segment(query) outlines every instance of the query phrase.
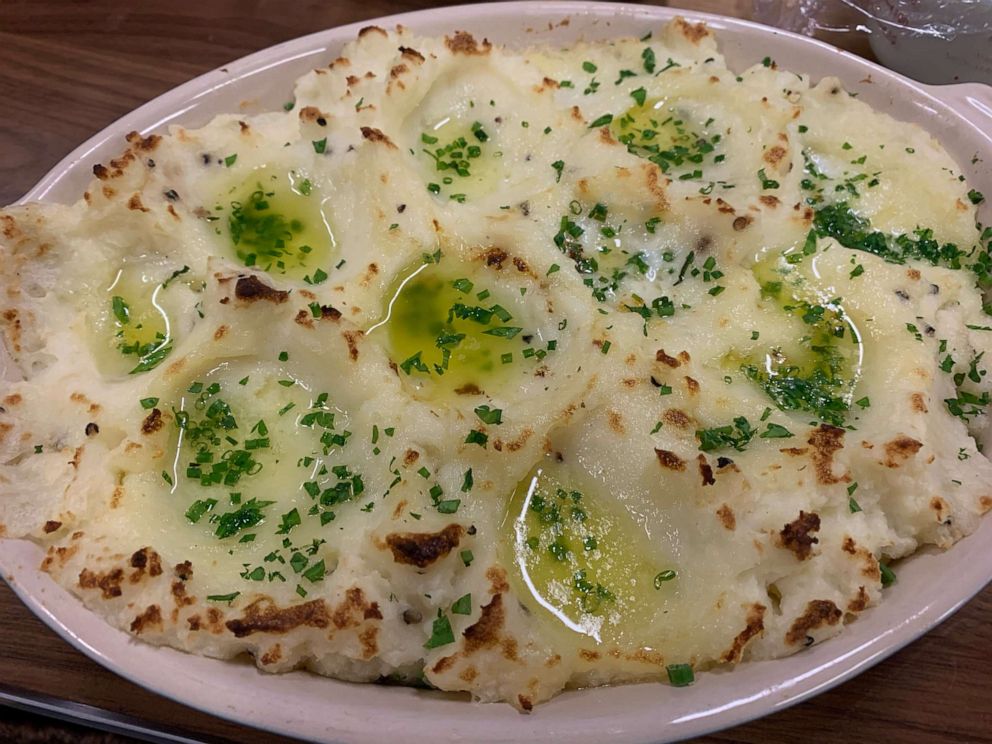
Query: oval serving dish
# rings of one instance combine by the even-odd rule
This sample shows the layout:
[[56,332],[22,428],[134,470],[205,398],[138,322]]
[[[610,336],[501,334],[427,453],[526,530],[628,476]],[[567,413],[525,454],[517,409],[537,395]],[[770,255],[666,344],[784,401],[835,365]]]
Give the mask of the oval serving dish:
[[[992,580],[992,520],[987,519],[977,531],[947,552],[926,550],[900,563],[899,579],[880,606],[867,611],[840,636],[786,659],[745,663],[735,670],[704,673],[687,689],[645,684],[566,692],[525,717],[506,705],[473,705],[460,696],[399,687],[355,685],[301,672],[279,675],[261,674],[253,665],[215,660],[134,642],[127,634],[113,629],[40,571],[41,549],[25,541],[0,541],[0,572],[28,607],[66,640],[104,666],[142,686],[203,711],[274,732],[318,741],[379,742],[414,732],[434,742],[502,742],[559,738],[574,744],[672,741],[731,726],[778,710],[831,687],[883,659],[941,622]],[[445,8],[393,16],[324,31],[263,50],[176,88],[129,114],[78,147],[20,201],[72,202],[90,181],[93,164],[117,155],[127,131],[161,132],[174,123],[196,128],[220,113],[266,111],[280,107],[298,76],[327,62],[366,25],[406,26],[418,34],[435,35],[459,29],[508,45],[557,44],[642,34],[680,14],[672,9],[619,4],[571,2],[514,2]],[[832,74],[876,109],[915,123],[938,136],[978,190],[992,189],[992,91],[983,85],[929,86],[919,84],[823,43],[740,20],[683,12],[691,21],[704,21],[714,30],[731,69],[743,69],[770,55],[784,68],[810,73],[814,80]]]

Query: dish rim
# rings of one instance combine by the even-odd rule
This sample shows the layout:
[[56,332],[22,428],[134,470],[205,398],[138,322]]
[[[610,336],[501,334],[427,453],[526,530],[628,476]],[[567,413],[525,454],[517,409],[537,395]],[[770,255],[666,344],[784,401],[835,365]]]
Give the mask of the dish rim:
[[[494,14],[511,19],[516,14],[547,20],[584,15],[597,16],[628,15],[646,24],[659,24],[680,15],[692,21],[704,21],[719,34],[729,28],[756,35],[773,45],[777,37],[834,55],[902,89],[908,89],[909,98],[924,96],[962,117],[973,126],[979,126],[967,105],[975,106],[972,96],[992,101],[992,89],[982,85],[931,86],[917,83],[830,44],[741,19],[674,8],[593,2],[540,2],[483,3],[412,11],[326,29],[259,50],[177,86],[124,115],[82,143],[45,174],[16,204],[45,200],[66,176],[74,173],[94,157],[94,153],[133,128],[144,134],[159,130],[163,122],[178,119],[186,110],[175,111],[147,126],[137,126],[174,102],[200,100],[267,67],[283,65],[294,50],[308,49],[315,44],[336,46],[339,39],[351,40],[363,26],[429,23],[441,32],[454,28],[445,16]],[[766,693],[756,707],[751,699],[725,710],[708,710],[670,723],[682,726],[673,732],[676,738],[696,736],[743,723],[800,702],[839,684],[892,654],[944,621],[992,580],[992,568],[981,578],[975,578],[952,601],[926,604],[909,620],[845,655],[829,654],[829,663],[813,668],[805,677],[821,673],[848,658],[851,662],[827,674],[820,682],[789,692],[776,701]],[[72,617],[65,621],[50,609],[38,594],[24,587],[17,575],[38,569],[6,565],[4,545],[13,541],[0,540],[0,571],[22,602],[66,641],[103,666],[134,683],[212,715],[240,723],[237,712],[220,710],[192,692],[164,691],[146,671],[132,669],[110,657],[72,630]],[[252,720],[248,725],[287,735],[312,735]],[[627,732],[618,741],[662,741],[642,738],[646,728]],[[905,630],[899,637],[878,647],[880,637],[890,636],[898,629]],[[548,734],[552,729],[535,724],[533,735]],[[435,705],[422,701],[426,721]],[[989,156],[992,160],[992,137],[986,136]],[[231,662],[194,657],[220,665]],[[88,612],[79,600],[72,598],[82,612]],[[843,635],[817,648],[837,643]],[[984,114],[992,116],[992,102]],[[968,540],[974,543],[980,528]],[[170,653],[187,654],[171,649],[162,649]],[[366,741],[357,737],[342,741]],[[323,733],[336,736],[332,729]]]

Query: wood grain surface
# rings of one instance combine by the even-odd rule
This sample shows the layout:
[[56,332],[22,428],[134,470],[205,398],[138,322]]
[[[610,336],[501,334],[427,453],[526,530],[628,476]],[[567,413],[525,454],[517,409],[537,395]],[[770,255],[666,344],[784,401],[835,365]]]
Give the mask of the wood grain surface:
[[[258,49],[317,30],[389,14],[442,4],[420,0],[366,0],[360,3],[275,0],[171,0],[167,3],[138,3],[131,0],[0,0],[0,205],[15,200],[76,145],[132,109],[190,78]],[[992,677],[992,588],[988,587],[957,614],[923,638],[857,678],[807,702],[752,723],[699,740],[709,742],[948,742],[992,742],[992,707],[987,700]],[[44,626],[0,582],[0,692],[55,697],[100,708],[134,721],[199,740],[225,742],[279,742],[277,737],[252,731],[185,707],[126,682],[80,654]],[[123,737],[100,734],[0,708],[0,741],[121,742]],[[688,0],[663,4],[747,17],[752,6],[750,0]],[[830,38],[857,52],[864,52],[864,40]]]

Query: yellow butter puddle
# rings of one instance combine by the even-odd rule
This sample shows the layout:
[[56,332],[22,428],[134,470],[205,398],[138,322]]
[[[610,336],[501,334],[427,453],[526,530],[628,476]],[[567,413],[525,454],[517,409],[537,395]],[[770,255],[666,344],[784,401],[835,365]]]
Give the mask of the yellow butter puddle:
[[401,376],[419,386],[429,395],[489,393],[523,371],[529,371],[557,347],[527,328],[527,320],[501,292],[492,290],[478,269],[448,258],[441,259],[439,254],[401,273],[386,294],[388,299],[380,321],[369,329],[370,337],[384,336],[391,357],[401,370]]
[[421,134],[419,143],[421,163],[428,190],[446,201],[464,202],[492,192],[506,176],[501,153],[492,140],[493,130],[479,121],[467,119],[463,116],[454,115],[444,117],[430,126]]
[[550,459],[534,469],[513,491],[503,525],[504,545],[511,546],[508,563],[516,568],[512,575],[520,600],[560,627],[600,642],[630,646],[642,643],[647,629],[677,599],[679,580],[674,562],[661,556],[656,546],[648,546],[646,538],[631,518],[593,492],[573,487],[564,466]]
[[318,283],[325,277],[336,250],[336,240],[325,204],[326,200],[317,185],[304,174],[293,171],[286,172],[267,166],[252,170],[247,178],[229,189],[215,209],[214,215],[219,218],[218,232],[227,237],[236,256],[245,266],[256,267],[270,273]]
[[798,265],[799,253],[770,255],[754,266],[753,272],[761,287],[762,299],[793,318],[791,338],[779,339],[761,355],[746,357],[731,352],[724,361],[726,365],[739,369],[767,393],[780,409],[806,411],[829,423],[841,426],[851,406],[864,363],[863,337],[856,323],[844,309],[842,298],[825,295]]

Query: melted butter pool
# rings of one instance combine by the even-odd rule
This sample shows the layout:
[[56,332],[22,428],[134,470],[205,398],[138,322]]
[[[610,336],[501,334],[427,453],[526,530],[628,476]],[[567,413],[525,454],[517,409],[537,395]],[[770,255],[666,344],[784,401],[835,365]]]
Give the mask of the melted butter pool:
[[291,367],[268,362],[224,362],[150,405],[168,413],[169,440],[164,468],[146,471],[127,478],[122,509],[109,512],[108,519],[127,519],[132,533],[174,560],[191,560],[197,568],[197,577],[210,592],[259,591],[285,584],[303,597],[323,579],[322,569],[333,569],[338,521],[346,510],[358,508],[365,495],[362,471],[350,461],[348,416],[325,391],[313,390],[294,375]]
[[569,478],[564,466],[550,459],[534,469],[513,491],[503,526],[503,545],[510,546],[507,564],[514,565],[513,580],[524,603],[567,632],[588,637],[600,643],[614,643],[628,647],[640,645],[654,620],[677,600],[679,581],[673,561],[659,559],[658,550],[647,545],[647,538],[628,515],[621,513],[592,490],[579,490]]
[[173,341],[172,322],[164,299],[169,287],[156,276],[162,272],[138,262],[122,264],[107,286],[98,314],[95,348],[97,364],[105,374],[136,374],[153,368],[163,361],[171,351]]
[[370,329],[370,335],[384,335],[391,359],[399,366],[402,376],[429,394],[476,394],[494,389],[522,371],[530,372],[556,346],[542,341],[540,334],[529,330],[517,306],[470,267],[446,259],[440,263],[423,263],[402,273],[386,295],[389,299],[381,321]]
[[667,151],[678,145],[688,147],[699,138],[690,131],[684,119],[667,99],[653,99],[632,107],[618,117],[614,118],[610,126],[611,133],[619,141],[630,146],[639,147],[656,147],[661,151]]
[[492,192],[504,180],[506,175],[501,152],[493,141],[494,129],[470,117],[471,111],[446,116],[426,127],[420,136],[419,149],[422,171],[429,191],[445,201],[464,202]]
[[647,159],[659,166],[663,172],[668,173],[675,169],[686,172],[680,178],[702,179],[705,174],[705,164],[721,162],[725,155],[714,153],[721,140],[721,134],[709,134],[708,129],[714,122],[712,118],[703,123],[692,120],[691,116],[674,102],[664,99],[646,100],[632,107],[611,122],[610,131],[616,139],[627,146],[629,152],[640,157]]
[[807,411],[832,424],[843,425],[845,413],[851,406],[864,362],[864,348],[862,335],[855,322],[844,309],[842,299],[825,293],[808,274],[810,261],[789,262],[801,258],[798,254],[775,254],[757,262],[752,271],[761,288],[762,300],[791,317],[792,336],[773,339],[774,344],[761,355],[743,359],[738,355],[727,355],[726,364],[743,369],[746,375],[761,387],[781,409]]
[[235,255],[246,266],[254,266],[273,274],[282,275],[297,279],[314,278],[315,272],[327,272],[337,244],[321,192],[305,175],[292,171],[286,172],[267,167],[255,169],[242,183],[231,188],[216,210],[225,225],[220,231],[227,237]]

